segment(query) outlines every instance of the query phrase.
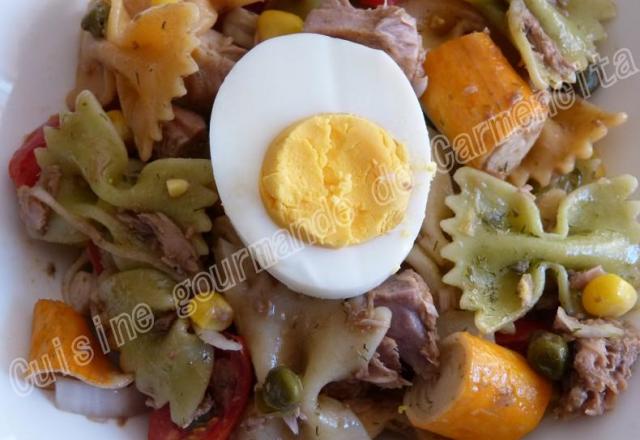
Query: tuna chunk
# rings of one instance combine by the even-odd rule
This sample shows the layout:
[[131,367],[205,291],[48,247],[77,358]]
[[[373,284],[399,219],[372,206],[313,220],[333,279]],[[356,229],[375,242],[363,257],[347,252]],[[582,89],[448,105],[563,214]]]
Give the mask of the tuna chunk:
[[385,337],[378,347],[376,352],[368,365],[356,374],[356,379],[376,385],[382,388],[398,388],[411,384],[401,376],[402,366],[400,360],[398,346],[395,340],[389,337]]
[[129,213],[122,213],[118,214],[118,219],[126,225],[144,240],[151,241],[151,246],[158,249],[162,255],[162,262],[182,273],[188,274],[197,272],[200,268],[198,255],[193,245],[182,231],[169,217],[162,213],[157,212],[155,213],[143,213],[139,214]]
[[177,106],[173,106],[174,119],[163,124],[163,133],[162,140],[155,145],[154,153],[158,158],[175,157],[189,157],[200,156],[201,152],[198,151],[198,147],[204,145],[207,140],[207,126],[203,118],[198,114]]
[[389,308],[392,312],[391,324],[386,336],[394,340],[396,344],[400,359],[407,364],[419,375],[426,376],[433,374],[439,364],[439,351],[437,343],[438,339],[436,324],[438,314],[431,295],[424,280],[413,270],[406,270],[393,276],[369,293],[376,307],[381,306]]
[[[616,320],[577,320],[559,313],[555,325],[556,329],[566,333],[567,337],[575,340],[574,350],[575,354],[570,375],[564,383],[561,398],[556,409],[557,414],[564,417],[582,414],[593,416],[601,415],[613,408],[619,394],[627,388],[627,384],[632,374],[631,369],[640,354],[640,334],[633,328],[627,326]],[[589,335],[594,337],[580,337],[575,334]],[[578,321],[580,327],[576,326],[574,321]]]
[[574,272],[570,273],[569,278],[570,288],[577,290],[583,290],[589,282],[597,277],[606,273],[602,267],[603,266],[598,265],[590,269],[583,271]]
[[423,68],[425,53],[422,43],[422,39],[417,30],[416,20],[406,12],[403,8],[395,6],[382,6],[369,10],[355,8],[346,0],[325,0],[318,9],[313,9],[307,16],[304,26],[304,31],[326,35],[352,41],[376,49],[382,50],[392,57],[402,69],[417,91],[426,87],[426,78]]
[[238,59],[247,51],[233,44],[232,38],[226,37],[214,30],[210,30],[200,35],[201,44],[194,52],[193,56],[198,65],[199,70],[185,79],[185,85],[188,94],[180,101],[183,105],[200,113],[208,115],[210,111],[215,97],[223,81]]
[[[32,236],[39,236],[46,233],[48,224],[51,214],[51,208],[30,194],[30,187],[24,186],[19,188],[17,192],[18,198],[19,213],[20,217],[28,231]],[[55,197],[58,191],[62,174],[59,166],[48,166],[43,169],[40,177],[36,185],[40,186],[53,196]]]

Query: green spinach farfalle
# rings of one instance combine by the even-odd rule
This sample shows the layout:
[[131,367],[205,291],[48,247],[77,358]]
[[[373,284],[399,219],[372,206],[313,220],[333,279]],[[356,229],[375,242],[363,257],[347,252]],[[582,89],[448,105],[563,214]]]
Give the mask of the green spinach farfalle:
[[[186,426],[192,421],[205,393],[211,377],[214,361],[214,349],[196,336],[190,329],[188,320],[180,319],[172,320],[174,309],[173,289],[175,284],[171,278],[153,269],[136,269],[117,273],[101,278],[95,297],[95,310],[108,333],[112,348],[120,351],[120,365],[123,371],[134,374],[136,387],[151,398],[155,407],[161,407],[169,402],[172,420],[181,426]],[[134,324],[130,324],[126,317],[134,317]]]
[[609,180],[605,179],[580,187],[568,195],[559,205],[555,227],[549,232],[544,230],[538,209],[531,195],[514,186],[480,171],[466,167],[457,171],[454,178],[460,187],[459,194],[447,198],[447,204],[454,212],[454,217],[443,221],[441,226],[454,240],[442,250],[442,255],[456,264],[444,277],[444,281],[463,290],[460,308],[476,312],[476,325],[482,332],[492,332],[516,320],[532,308],[542,294],[547,268],[556,275],[561,305],[570,312],[578,307],[569,290],[567,269],[583,269],[601,265],[607,271],[619,274],[636,286],[640,283],[639,269],[640,253],[640,225],[635,221],[640,208],[640,202],[625,200],[637,187],[637,180],[630,176],[621,176]]
[[[136,168],[128,156],[126,147],[97,100],[89,91],[83,91],[77,98],[75,112],[61,114],[61,125],[59,129],[48,127],[45,132],[48,147],[38,152],[38,163],[42,166],[55,164],[61,167],[64,175],[74,174],[82,176],[100,199],[113,206],[143,212],[163,212],[184,229],[193,228],[194,232],[210,231],[211,223],[203,209],[214,204],[217,199],[213,186],[213,177],[210,161],[203,159],[191,159],[173,158],[156,160],[139,169],[136,179],[131,180],[132,168]],[[173,199],[166,190],[167,179],[186,179],[190,184],[187,193]]]
[[123,371],[134,373],[136,386],[140,391],[152,398],[155,406],[160,408],[169,402],[172,421],[182,427],[188,426],[193,420],[197,409],[203,399],[212,374],[214,359],[213,347],[204,343],[195,335],[189,332],[188,320],[178,319],[172,325],[168,332],[150,332],[133,339],[121,348],[120,363]]
[[[173,158],[155,160],[146,164],[128,157],[127,148],[95,97],[87,90],[78,95],[74,112],[62,113],[60,129],[50,128],[45,129],[47,148],[36,150],[37,162],[42,169],[55,168],[60,170],[59,188],[55,194],[50,194],[38,187],[29,190],[31,195],[54,210],[48,229],[35,238],[58,243],[81,243],[89,239],[112,255],[121,269],[144,266],[155,267],[179,279],[184,275],[165,262],[144,237],[140,237],[118,217],[122,212],[162,214],[169,218],[189,239],[198,255],[208,254],[208,248],[201,234],[211,229],[211,222],[205,210],[217,201],[210,160]],[[188,190],[177,198],[169,194],[166,182],[170,179],[182,179],[188,182]]]
[[576,73],[586,69],[589,64],[597,61],[597,53],[595,43],[605,38],[606,34],[601,22],[613,18],[616,13],[615,1],[609,0],[567,0],[563,2],[551,2],[547,0],[509,0],[509,8],[506,14],[509,33],[511,40],[520,53],[534,85],[541,90],[549,87],[558,88],[565,82],[572,83],[576,81]]

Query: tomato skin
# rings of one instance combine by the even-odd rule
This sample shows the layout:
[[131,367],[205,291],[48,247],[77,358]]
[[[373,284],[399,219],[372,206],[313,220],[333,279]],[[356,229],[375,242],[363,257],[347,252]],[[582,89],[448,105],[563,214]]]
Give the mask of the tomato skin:
[[153,411],[149,417],[149,421],[148,440],[179,440],[187,438],[188,432],[180,428],[171,421],[169,405],[167,405],[157,410]]
[[[357,3],[360,7],[373,8],[384,5],[385,4],[385,0],[357,0]],[[395,4],[398,2],[395,0],[386,0],[386,4],[390,6]]]
[[26,137],[21,147],[16,150],[9,163],[9,176],[17,188],[25,185],[31,187],[35,185],[39,178],[41,170],[36,160],[35,153],[35,148],[46,148],[46,141],[44,137],[44,127],[59,127],[59,115],[54,115],[49,118],[46,123],[37,128]]
[[253,382],[253,371],[249,353],[244,340],[236,335],[226,334],[226,336],[242,344],[243,348],[239,351],[224,351],[216,349],[216,359],[228,359],[233,367],[232,373],[237,377],[231,400],[225,403],[222,414],[212,417],[205,426],[200,426],[191,430],[185,430],[174,424],[171,420],[169,406],[167,405],[153,412],[150,416],[149,423],[148,440],[227,440],[237,425],[247,405]]
[[550,326],[549,323],[536,319],[522,318],[515,322],[516,332],[513,334],[501,333],[499,332],[495,333],[495,342],[500,345],[522,354],[526,354],[529,342],[530,339],[533,333],[542,330],[548,330]]

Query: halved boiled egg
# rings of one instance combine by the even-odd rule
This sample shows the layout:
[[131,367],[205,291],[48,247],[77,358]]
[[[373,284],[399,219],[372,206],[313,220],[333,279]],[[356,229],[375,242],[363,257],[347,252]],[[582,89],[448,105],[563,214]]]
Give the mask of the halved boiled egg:
[[402,71],[387,54],[355,43],[314,34],[297,34],[272,39],[257,45],[238,62],[224,81],[213,106],[210,135],[211,153],[215,180],[225,213],[258,264],[291,289],[307,295],[331,299],[356,296],[374,288],[396,271],[410,250],[422,224],[433,170],[427,130],[417,97]]

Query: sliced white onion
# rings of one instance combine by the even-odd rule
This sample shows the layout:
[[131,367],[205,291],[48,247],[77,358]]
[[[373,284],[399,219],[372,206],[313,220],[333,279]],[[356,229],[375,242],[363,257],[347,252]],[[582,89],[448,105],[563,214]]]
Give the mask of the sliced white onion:
[[285,423],[292,433],[296,436],[299,434],[299,428],[298,419],[302,419],[301,414],[300,408],[298,407],[292,412],[281,417],[284,423]]
[[99,419],[132,417],[150,410],[145,404],[146,397],[133,386],[115,390],[110,390],[97,388],[75,379],[57,376],[55,386],[55,406],[60,410]]
[[572,336],[583,338],[607,338],[622,337],[625,333],[624,329],[611,323],[605,322],[600,323],[586,324],[567,314],[563,308],[559,307],[557,312],[556,319],[554,326],[561,329],[568,331],[574,335]]
[[242,346],[238,343],[226,337],[219,332],[212,330],[203,329],[195,325],[194,326],[195,331],[199,338],[206,343],[222,350],[235,351],[241,350]]
[[74,228],[91,239],[95,245],[114,256],[147,264],[167,274],[172,277],[177,281],[181,281],[185,278],[173,269],[168,266],[159,258],[146,252],[135,249],[127,248],[110,242],[104,238],[103,234],[85,219],[78,216],[70,212],[42,187],[37,185],[29,189],[29,194],[51,208],[55,213],[59,215]]

